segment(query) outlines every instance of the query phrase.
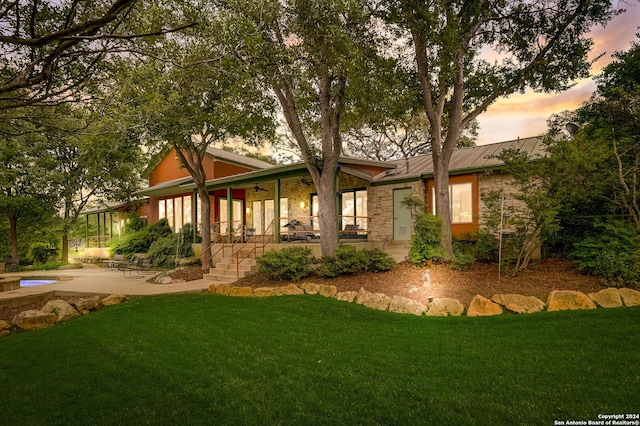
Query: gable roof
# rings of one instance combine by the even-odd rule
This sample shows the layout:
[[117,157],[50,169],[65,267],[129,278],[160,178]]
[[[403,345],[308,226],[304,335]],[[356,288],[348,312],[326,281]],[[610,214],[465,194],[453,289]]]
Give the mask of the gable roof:
[[[545,153],[544,146],[541,139],[537,137],[530,137],[521,139],[466,148],[455,150],[452,154],[449,171],[452,175],[499,167],[505,164],[497,157],[504,149],[518,149],[525,152],[531,157],[541,156]],[[387,183],[400,180],[407,180],[432,177],[434,172],[432,155],[428,154],[420,156],[391,161],[390,163],[397,165],[396,169],[381,173],[374,177],[373,183]]]

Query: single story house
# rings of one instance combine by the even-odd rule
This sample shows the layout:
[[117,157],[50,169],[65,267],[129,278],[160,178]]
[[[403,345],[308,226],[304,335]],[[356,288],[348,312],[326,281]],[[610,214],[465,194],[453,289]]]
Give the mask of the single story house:
[[[319,237],[318,213],[321,209],[315,189],[304,163],[276,165],[211,147],[207,152],[205,168],[212,208],[211,215],[212,231],[215,238],[228,241],[245,241],[255,235],[272,234],[274,243],[287,243],[292,241],[315,242]],[[433,182],[433,166],[431,154],[391,161],[378,161],[346,157],[341,157],[336,178],[337,216],[341,238],[350,242],[366,242],[374,246],[384,244],[403,244],[411,239],[411,213],[400,203],[406,195],[415,195],[425,200],[428,210],[434,210]],[[496,157],[504,149],[514,148],[522,150],[531,155],[540,155],[544,150],[540,139],[534,137],[461,149],[453,153],[450,165],[450,183],[452,230],[455,237],[462,237],[478,229],[483,208],[480,196],[482,191],[502,188],[508,189],[510,177],[503,172],[504,164]],[[156,166],[150,176],[148,187],[138,191],[137,195],[149,201],[138,210],[151,224],[165,217],[176,233],[187,223],[195,224],[197,230],[201,221],[198,199],[192,178],[182,166],[176,153],[172,149]]]

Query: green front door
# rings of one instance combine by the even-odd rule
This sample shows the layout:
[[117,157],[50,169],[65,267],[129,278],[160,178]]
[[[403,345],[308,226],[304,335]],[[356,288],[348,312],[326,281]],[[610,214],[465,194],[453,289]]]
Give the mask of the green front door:
[[411,240],[411,217],[409,209],[401,204],[404,197],[411,194],[411,188],[405,188],[401,189],[395,189],[393,192],[393,240]]

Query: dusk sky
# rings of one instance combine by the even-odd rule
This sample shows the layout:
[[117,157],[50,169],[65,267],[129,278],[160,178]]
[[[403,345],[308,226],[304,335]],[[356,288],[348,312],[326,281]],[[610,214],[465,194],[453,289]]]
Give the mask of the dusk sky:
[[[508,98],[497,101],[485,112],[478,117],[480,128],[476,143],[480,145],[539,135],[546,131],[546,120],[554,113],[575,109],[588,99],[595,90],[595,84],[591,78],[577,82],[575,86],[565,92],[558,94],[545,94],[535,93],[531,91],[521,95],[513,95]],[[604,53],[605,55],[594,64],[591,71],[594,76],[611,61],[611,55],[617,51],[625,51],[629,49],[632,41],[638,40],[636,33],[640,32],[640,2],[634,1],[626,4],[621,1],[615,1],[614,6],[626,9],[626,12],[614,18],[605,28],[599,27],[594,28],[591,34],[595,42],[590,57],[594,58]]]

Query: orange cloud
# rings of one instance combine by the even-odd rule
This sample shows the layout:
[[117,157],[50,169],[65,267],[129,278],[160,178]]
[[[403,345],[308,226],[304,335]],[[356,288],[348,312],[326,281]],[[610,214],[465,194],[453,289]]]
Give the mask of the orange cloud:
[[[538,135],[546,132],[546,121],[552,114],[575,109],[590,98],[596,87],[592,79],[586,79],[577,82],[575,86],[564,92],[557,94],[545,94],[528,91],[523,94],[516,94],[499,100],[488,108],[489,109],[477,118],[480,126],[477,144],[483,144],[497,142]],[[592,76],[598,73],[612,60],[611,55],[617,51],[624,51],[629,49],[632,42],[638,40],[636,34],[639,30],[640,18],[640,6],[634,3],[625,5],[626,11],[612,20],[606,27],[595,27],[590,34],[594,41],[594,46],[590,55],[591,61],[602,55],[592,66]],[[492,55],[488,52],[484,52],[488,60]]]

